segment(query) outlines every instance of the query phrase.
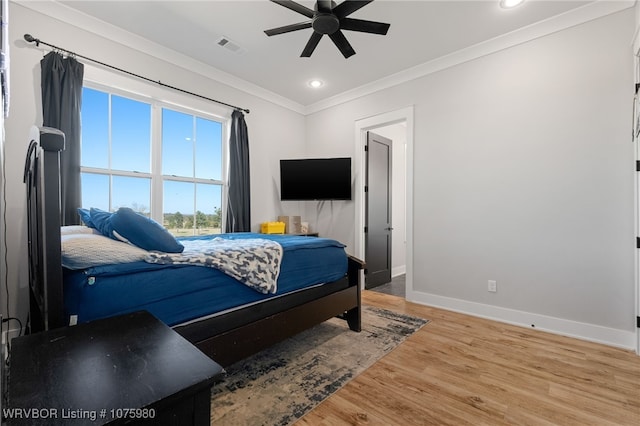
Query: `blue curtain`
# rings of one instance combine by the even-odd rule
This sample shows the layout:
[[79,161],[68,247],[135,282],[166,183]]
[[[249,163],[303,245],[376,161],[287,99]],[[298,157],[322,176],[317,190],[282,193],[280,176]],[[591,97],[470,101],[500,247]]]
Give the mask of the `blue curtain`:
[[60,156],[61,208],[61,225],[67,225],[80,224],[80,219],[76,209],[81,206],[80,164],[81,160],[81,103],[84,66],[72,57],[63,57],[59,52],[51,51],[41,61],[41,79],[43,118],[43,126],[55,128],[61,130],[65,136],[65,147]]
[[250,184],[249,151],[248,133],[246,123],[242,112],[235,110],[232,115],[232,121],[229,145],[229,181],[228,200],[225,232],[247,232],[251,231],[250,205]]

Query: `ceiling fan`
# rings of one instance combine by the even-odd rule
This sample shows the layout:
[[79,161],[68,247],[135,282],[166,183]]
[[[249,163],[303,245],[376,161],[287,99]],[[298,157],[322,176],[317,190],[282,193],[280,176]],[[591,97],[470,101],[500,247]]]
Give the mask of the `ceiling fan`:
[[270,36],[286,33],[303,29],[312,28],[313,32],[302,52],[301,57],[310,57],[324,34],[328,35],[344,57],[348,58],[356,53],[341,30],[355,31],[382,35],[386,35],[390,24],[358,19],[348,18],[349,15],[373,1],[356,1],[346,0],[338,5],[332,0],[317,0],[314,10],[290,0],[271,0],[271,1],[310,18],[310,20],[277,28],[266,30],[265,33]]

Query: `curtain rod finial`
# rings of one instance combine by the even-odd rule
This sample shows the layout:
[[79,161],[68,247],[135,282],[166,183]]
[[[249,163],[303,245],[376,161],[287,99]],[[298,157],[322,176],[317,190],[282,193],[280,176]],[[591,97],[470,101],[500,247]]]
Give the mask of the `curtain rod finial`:
[[36,38],[35,38],[30,34],[24,34],[24,38],[28,43],[35,42],[37,47],[40,43],[40,40]]

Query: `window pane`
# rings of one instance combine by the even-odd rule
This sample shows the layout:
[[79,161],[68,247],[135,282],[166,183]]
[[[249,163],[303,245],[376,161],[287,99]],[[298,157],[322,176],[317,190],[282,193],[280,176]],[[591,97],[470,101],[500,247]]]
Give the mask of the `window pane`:
[[119,176],[113,176],[112,209],[114,211],[121,207],[128,207],[139,213],[150,216],[150,179],[146,178],[125,177]]
[[222,124],[218,122],[197,117],[196,120],[196,154],[195,156],[196,166],[195,178],[222,180]]
[[195,184],[194,183],[170,181],[164,181],[164,192],[163,225],[175,236],[181,236],[194,235],[193,229]]
[[162,109],[162,174],[186,177],[193,177],[193,161],[194,156],[193,145],[193,116],[168,109]]
[[205,235],[221,232],[221,215],[222,193],[222,189],[220,185],[196,184],[196,235]]
[[84,87],[82,95],[81,122],[82,120],[81,139],[81,164],[86,167],[108,168],[109,152],[108,142],[109,134],[109,94]]
[[82,201],[82,208],[98,208],[102,210],[109,211],[109,176],[107,175],[85,173],[81,173]]
[[150,172],[151,108],[149,104],[118,96],[112,95],[112,168],[120,170],[146,172]]

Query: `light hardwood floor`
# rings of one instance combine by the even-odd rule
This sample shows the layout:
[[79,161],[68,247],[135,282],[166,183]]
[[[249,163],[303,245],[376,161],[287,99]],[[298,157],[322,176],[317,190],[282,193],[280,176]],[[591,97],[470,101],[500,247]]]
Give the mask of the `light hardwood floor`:
[[538,425],[640,425],[640,358],[632,352],[592,343],[410,303],[399,297],[364,290],[363,303],[430,319],[430,323],[411,336],[396,349],[346,385],[297,422],[295,426],[320,425],[501,425],[505,424]]

